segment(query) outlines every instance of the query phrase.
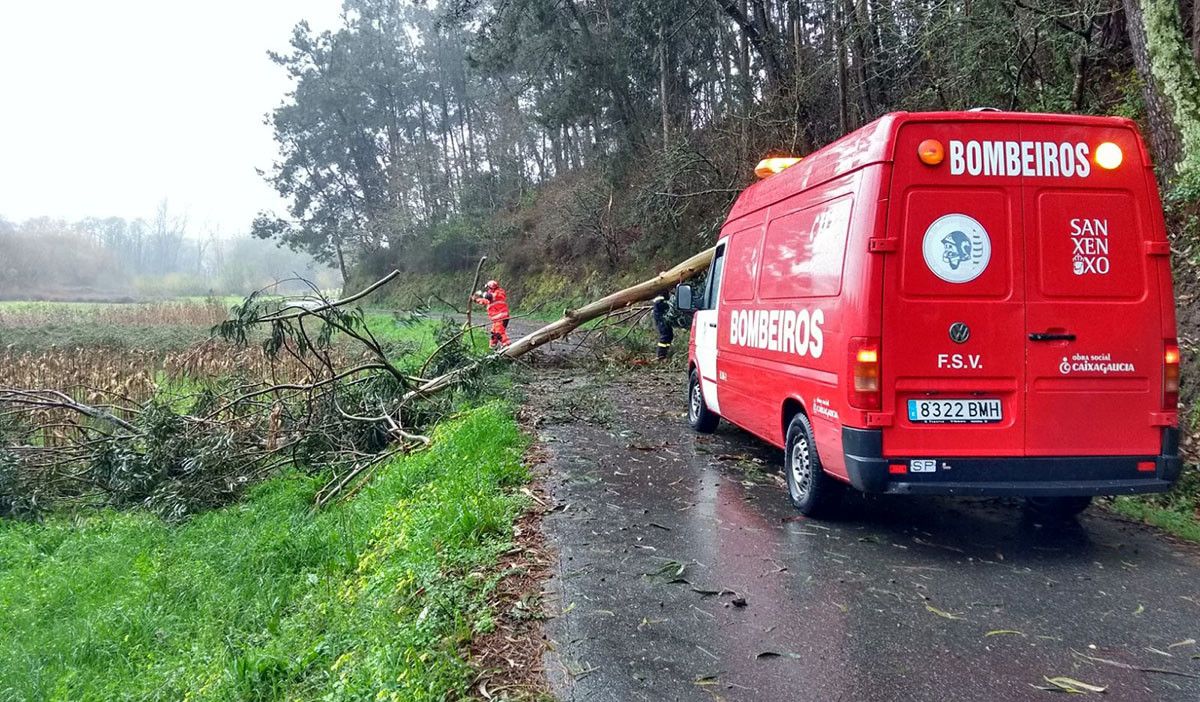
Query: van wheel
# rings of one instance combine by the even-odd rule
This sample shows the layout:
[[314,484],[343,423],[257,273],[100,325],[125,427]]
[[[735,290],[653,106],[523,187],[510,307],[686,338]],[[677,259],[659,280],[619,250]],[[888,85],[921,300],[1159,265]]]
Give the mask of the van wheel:
[[713,433],[716,429],[720,419],[718,415],[707,408],[704,399],[697,370],[692,370],[689,376],[688,391],[688,417],[691,428],[697,432],[706,434]]
[[1091,503],[1093,498],[1089,496],[1070,496],[1066,497],[1040,497],[1026,498],[1026,504],[1030,511],[1045,518],[1064,519],[1071,519],[1083,512]]
[[846,486],[824,472],[813,437],[811,423],[805,415],[798,413],[790,422],[787,431],[784,466],[789,497],[793,505],[804,515],[812,517],[831,516],[838,505]]

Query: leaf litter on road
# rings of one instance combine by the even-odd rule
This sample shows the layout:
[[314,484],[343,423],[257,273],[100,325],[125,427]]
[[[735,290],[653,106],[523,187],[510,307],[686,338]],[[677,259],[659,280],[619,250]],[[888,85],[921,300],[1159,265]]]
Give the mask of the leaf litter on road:
[[1133,671],[1171,675],[1190,678],[1200,679],[1200,674],[1196,674],[1184,671],[1164,668],[1133,665],[1119,661],[1088,655],[1072,649],[1071,653],[1077,657],[1093,662]]
[[925,606],[926,610],[940,617],[950,620],[956,620],[965,621],[966,617],[943,610],[926,603]]
[[650,577],[663,576],[682,577],[689,564],[673,559],[666,559],[666,562],[656,570],[643,574]]
[[1031,685],[1036,689],[1053,692],[1059,692],[1079,694],[1101,694],[1107,691],[1106,687],[1089,684],[1066,676],[1059,676],[1051,677],[1043,676],[1043,680],[1050,684],[1047,686]]
[[782,658],[797,659],[803,658],[800,654],[789,652],[782,652],[767,650],[753,655],[753,658],[757,660],[765,660]]

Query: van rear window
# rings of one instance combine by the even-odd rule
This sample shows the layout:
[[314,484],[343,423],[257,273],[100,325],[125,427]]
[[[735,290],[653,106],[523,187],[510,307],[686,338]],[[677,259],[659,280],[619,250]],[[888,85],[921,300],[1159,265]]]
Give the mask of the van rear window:
[[1036,195],[1037,214],[1040,292],[1047,297],[1107,299],[1136,299],[1145,293],[1145,258],[1141,243],[1144,238],[1138,225],[1136,206],[1131,194],[1122,192],[1091,192],[1076,190],[1047,190]]
[[820,204],[773,218],[768,225],[764,244],[763,263],[758,288],[760,298],[765,300],[799,297],[835,296],[840,293],[846,242],[852,208],[852,199],[849,194]]

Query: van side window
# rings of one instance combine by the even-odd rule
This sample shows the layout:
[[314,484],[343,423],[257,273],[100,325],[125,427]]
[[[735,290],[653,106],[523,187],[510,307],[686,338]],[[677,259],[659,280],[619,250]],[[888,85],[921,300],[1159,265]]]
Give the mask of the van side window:
[[726,262],[724,266],[723,301],[748,301],[754,299],[755,285],[755,276],[758,268],[760,257],[762,226],[757,226],[734,233],[728,238],[726,246]]
[[715,309],[720,289],[723,274],[726,246],[723,242],[718,247],[715,253],[708,278],[705,295],[704,304],[704,309]]
[[764,246],[762,270],[758,289],[761,299],[783,299],[797,297],[835,296],[840,293],[847,235],[852,211],[852,196],[845,195],[820,204],[776,217],[768,225]]

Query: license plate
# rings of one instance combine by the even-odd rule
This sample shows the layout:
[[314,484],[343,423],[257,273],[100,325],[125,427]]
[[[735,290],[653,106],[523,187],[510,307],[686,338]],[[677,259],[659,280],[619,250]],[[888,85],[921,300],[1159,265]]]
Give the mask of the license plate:
[[1002,407],[999,399],[909,399],[908,403],[908,416],[910,421],[916,423],[944,423],[973,424],[996,423],[1002,421]]

